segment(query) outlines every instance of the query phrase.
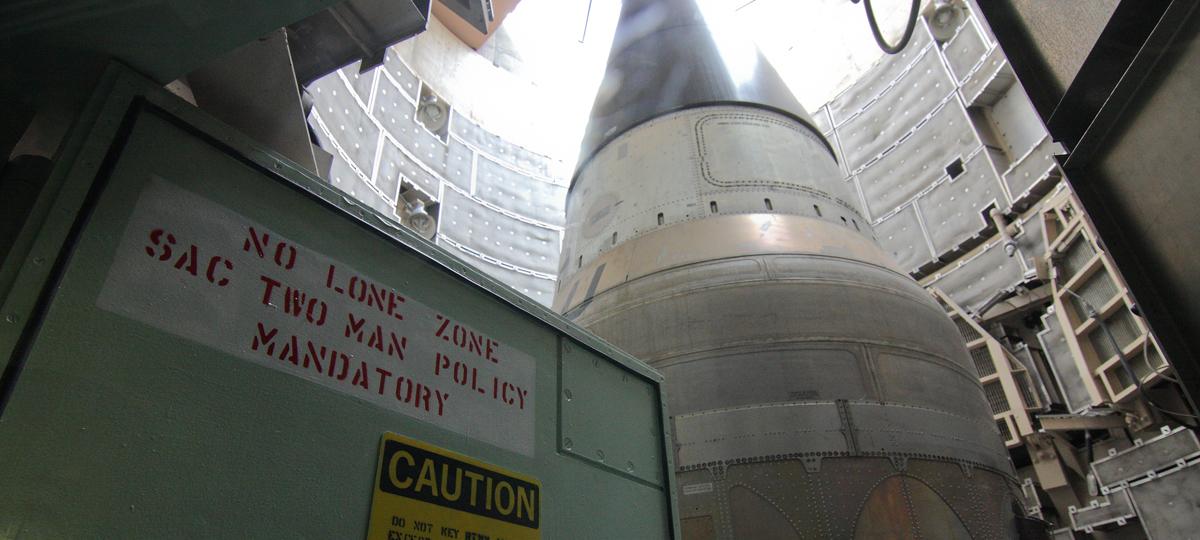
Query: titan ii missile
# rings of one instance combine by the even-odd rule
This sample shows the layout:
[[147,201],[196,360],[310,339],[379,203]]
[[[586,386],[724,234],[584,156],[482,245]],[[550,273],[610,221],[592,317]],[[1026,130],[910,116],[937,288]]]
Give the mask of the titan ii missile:
[[1014,538],[1018,498],[1010,462],[958,331],[936,302],[910,278],[899,272],[878,245],[828,142],[756,47],[728,31],[693,0],[625,0],[607,69],[606,88],[597,97],[568,198],[567,221],[555,309],[660,370],[666,378],[667,408],[673,419],[680,508],[684,538]]

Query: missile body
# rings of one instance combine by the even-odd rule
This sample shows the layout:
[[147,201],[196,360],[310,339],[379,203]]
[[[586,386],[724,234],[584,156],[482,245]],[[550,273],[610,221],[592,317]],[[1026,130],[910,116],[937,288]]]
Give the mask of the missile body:
[[606,87],[597,98],[567,202],[567,222],[555,309],[664,373],[669,412],[672,416],[682,526],[685,538],[1012,538],[1018,499],[1010,462],[959,333],[936,302],[910,278],[897,271],[878,244],[826,141],[775,72],[751,44],[721,28],[721,22],[690,0],[626,0],[609,61]]

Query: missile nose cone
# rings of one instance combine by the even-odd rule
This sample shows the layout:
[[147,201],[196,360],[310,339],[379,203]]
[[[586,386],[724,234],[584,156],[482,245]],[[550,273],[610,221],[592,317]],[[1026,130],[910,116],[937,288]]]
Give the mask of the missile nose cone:
[[1013,505],[1017,488],[1008,457],[958,330],[935,300],[908,276],[898,273],[879,245],[827,142],[755,46],[723,27],[723,19],[693,0],[626,0],[567,203],[567,218],[555,309],[663,372],[668,411],[673,417],[680,504],[685,538],[853,538],[912,537],[946,538],[1015,537]]

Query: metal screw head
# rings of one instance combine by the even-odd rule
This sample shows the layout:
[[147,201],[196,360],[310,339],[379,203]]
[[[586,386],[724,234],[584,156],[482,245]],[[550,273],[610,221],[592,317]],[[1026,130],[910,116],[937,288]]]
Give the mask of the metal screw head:
[[573,441],[569,438],[564,438],[563,443],[563,448],[566,450],[571,450],[573,446]]
[[568,389],[564,389],[563,394],[565,398],[567,401],[571,401],[573,399],[573,395],[572,392]]
[[5,317],[5,321],[8,323],[16,323],[18,319],[18,317],[14,314],[9,314]]
[[597,449],[596,454],[598,460],[603,461],[605,460],[605,455],[603,451],[602,450],[598,450]]

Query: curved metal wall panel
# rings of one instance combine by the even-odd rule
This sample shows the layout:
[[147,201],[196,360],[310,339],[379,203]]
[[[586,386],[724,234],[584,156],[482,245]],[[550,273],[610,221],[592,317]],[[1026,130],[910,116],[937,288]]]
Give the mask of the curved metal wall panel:
[[423,84],[394,50],[387,51],[382,67],[360,74],[355,64],[314,82],[306,89],[315,104],[308,120],[320,146],[335,156],[330,168],[330,182],[350,196],[399,220],[402,187],[419,190],[427,201],[440,202],[438,242],[493,277],[544,304],[549,304],[555,284],[567,179],[556,161],[512,144],[453,111],[445,140],[416,121],[416,102]]
[[[833,137],[850,181],[855,183],[881,244],[907,273],[926,273],[970,251],[996,231],[983,212],[993,204],[1007,215],[1023,211],[1062,176],[1053,157],[1056,149],[1037,119],[1028,113],[1027,99],[1017,86],[1004,57],[968,9],[968,16],[946,43],[935,43],[924,19],[919,22],[912,43],[898,55],[884,55],[875,66],[821,109],[829,112]],[[939,285],[957,299],[984,297],[1024,280],[1029,261],[1009,261],[984,268],[981,261],[962,261],[971,279],[950,278]],[[1026,259],[1041,255],[1040,242],[1018,238],[1018,254]],[[957,264],[938,270],[948,276],[961,270]]]

